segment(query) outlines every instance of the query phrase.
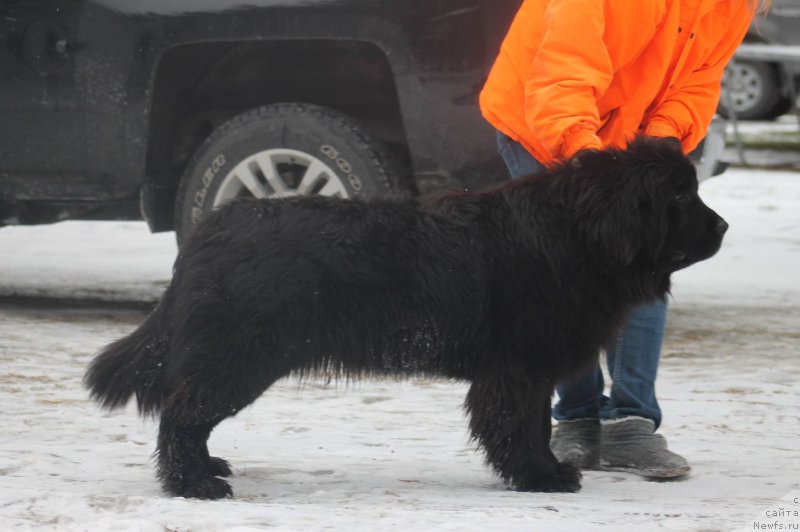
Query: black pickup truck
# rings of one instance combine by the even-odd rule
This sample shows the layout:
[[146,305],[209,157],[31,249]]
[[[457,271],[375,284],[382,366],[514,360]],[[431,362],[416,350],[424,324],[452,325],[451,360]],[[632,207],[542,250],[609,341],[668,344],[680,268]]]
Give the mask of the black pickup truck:
[[[505,178],[506,172],[496,152],[493,129],[480,116],[476,99],[520,0],[1,0],[0,15],[0,225],[49,223],[66,219],[145,219],[153,231],[176,230],[179,236],[214,206],[240,196],[277,197],[301,194],[323,194],[343,197],[421,194],[442,187],[482,188]],[[703,158],[698,170],[713,168],[722,145],[719,127],[712,128],[714,155]]]
[[480,116],[476,98],[519,0],[42,0],[2,0],[0,10],[0,225],[48,223],[64,219],[146,219],[152,231],[177,230],[179,234],[215,205],[241,195],[272,197],[300,194],[326,194],[344,197],[423,193],[442,186],[483,187],[505,177],[504,169],[496,154],[493,132]]

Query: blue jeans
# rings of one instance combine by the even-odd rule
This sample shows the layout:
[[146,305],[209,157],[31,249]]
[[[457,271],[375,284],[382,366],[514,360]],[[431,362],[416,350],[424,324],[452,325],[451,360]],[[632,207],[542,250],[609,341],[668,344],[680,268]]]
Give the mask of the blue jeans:
[[[586,418],[607,419],[616,419],[628,416],[639,416],[653,420],[658,428],[661,421],[661,412],[655,396],[655,382],[665,328],[667,309],[666,302],[660,301],[654,304],[642,306],[636,310],[614,344],[606,349],[609,374],[612,380],[610,396],[604,395],[604,384],[603,373],[597,360],[586,372],[556,386],[560,401],[553,407],[553,417],[558,420],[570,420]],[[498,149],[513,179],[541,171],[544,167],[520,144],[498,131],[497,137]]]

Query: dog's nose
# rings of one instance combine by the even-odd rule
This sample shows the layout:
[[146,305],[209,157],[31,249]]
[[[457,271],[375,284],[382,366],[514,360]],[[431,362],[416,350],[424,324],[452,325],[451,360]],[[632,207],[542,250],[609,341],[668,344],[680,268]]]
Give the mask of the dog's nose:
[[727,230],[728,230],[729,226],[729,225],[724,219],[720,218],[719,218],[717,222],[716,228],[719,235],[724,235]]

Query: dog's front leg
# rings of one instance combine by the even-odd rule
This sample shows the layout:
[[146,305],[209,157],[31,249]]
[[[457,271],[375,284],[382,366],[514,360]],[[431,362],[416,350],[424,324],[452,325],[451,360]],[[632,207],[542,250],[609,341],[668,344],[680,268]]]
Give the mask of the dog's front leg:
[[550,450],[549,444],[551,429],[550,409],[553,385],[544,379],[507,374],[493,378],[474,381],[468,393],[465,404],[470,417],[470,427],[473,436],[485,450],[487,463],[493,467],[497,473],[517,491],[574,492],[580,489],[580,472],[571,465],[559,463]]

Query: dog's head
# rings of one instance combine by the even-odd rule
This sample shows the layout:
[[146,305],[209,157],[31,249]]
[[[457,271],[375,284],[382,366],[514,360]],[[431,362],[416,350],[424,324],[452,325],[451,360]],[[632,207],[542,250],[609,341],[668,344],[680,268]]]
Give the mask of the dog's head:
[[663,276],[713,256],[719,249],[728,224],[699,198],[695,167],[671,140],[637,138],[623,150],[585,151],[568,163],[575,175],[580,192],[577,203],[579,222],[589,246],[606,264],[647,268],[655,274]]

